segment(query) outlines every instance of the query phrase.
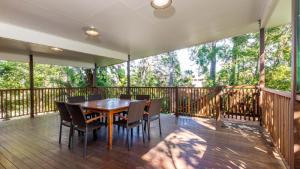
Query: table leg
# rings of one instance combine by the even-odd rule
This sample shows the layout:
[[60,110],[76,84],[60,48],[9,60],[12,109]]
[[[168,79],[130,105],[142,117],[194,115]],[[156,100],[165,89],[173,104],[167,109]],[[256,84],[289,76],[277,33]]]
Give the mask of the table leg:
[[113,133],[113,115],[112,113],[108,113],[108,141],[107,139],[108,149],[111,150],[112,148]]

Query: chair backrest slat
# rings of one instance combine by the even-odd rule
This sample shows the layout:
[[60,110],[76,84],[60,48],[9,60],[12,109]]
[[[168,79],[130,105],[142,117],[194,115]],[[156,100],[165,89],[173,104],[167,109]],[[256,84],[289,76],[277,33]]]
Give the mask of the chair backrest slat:
[[150,95],[136,95],[136,100],[150,100]]
[[74,125],[84,125],[86,120],[86,117],[85,117],[83,112],[81,106],[77,104],[73,104],[67,103],[66,106],[72,118],[72,121]]
[[144,109],[146,105],[146,101],[133,101],[135,102],[131,102],[129,106],[128,113],[128,124],[133,123],[139,121],[143,119]]
[[60,102],[56,101],[55,104],[56,102],[56,106],[60,114],[61,120],[69,122],[71,122],[71,117],[66,106],[65,102]]
[[121,94],[120,97],[120,99],[129,100],[131,100],[131,95],[123,94]]
[[85,97],[83,96],[71,96],[73,97],[68,97],[67,99],[69,104],[70,103],[78,103],[85,102]]
[[148,111],[151,117],[152,116],[159,115],[161,111],[161,109],[162,99],[155,99],[151,100],[151,101]]
[[89,95],[87,100],[89,101],[102,100],[102,95],[98,94],[99,95]]

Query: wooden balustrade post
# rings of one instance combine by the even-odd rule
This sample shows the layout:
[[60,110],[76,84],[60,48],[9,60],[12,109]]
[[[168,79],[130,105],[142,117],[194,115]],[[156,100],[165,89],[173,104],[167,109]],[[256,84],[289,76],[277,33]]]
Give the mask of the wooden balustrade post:
[[176,107],[176,111],[175,114],[177,118],[179,115],[179,93],[178,88],[176,85],[175,92],[175,97]]
[[130,95],[130,55],[128,55],[127,68],[127,94]]
[[[265,28],[262,28],[261,25],[261,21],[259,21],[259,26],[260,30],[259,33],[260,39],[259,43],[260,47],[259,64],[259,89],[265,88]],[[259,117],[262,113],[262,101],[263,93],[259,90],[258,105],[258,111]]]
[[33,118],[34,118],[34,79],[33,64],[33,56],[31,53],[29,56],[29,74],[30,90],[30,117]]
[[260,35],[260,42],[259,40],[260,44],[259,42],[260,47],[259,64],[259,85],[261,88],[265,87],[265,28],[262,28],[261,26],[261,22],[259,21],[260,32],[259,37]]
[[97,87],[97,69],[98,67],[96,63],[94,64],[93,77],[93,82],[92,87],[95,88]]
[[298,147],[300,143],[300,139],[299,134],[300,130],[298,126],[300,125],[299,120],[296,119],[298,118],[300,114],[300,110],[297,110],[296,102],[297,102],[296,98],[297,92],[299,89],[299,77],[299,68],[300,62],[299,57],[300,59],[299,50],[299,33],[300,35],[299,28],[299,17],[300,13],[299,4],[299,0],[292,0],[292,4],[291,8],[292,8],[291,18],[292,22],[291,21],[292,33],[292,46],[291,67],[292,72],[291,83],[291,97],[290,102],[289,119],[287,127],[289,128],[288,138],[289,140],[289,148],[288,150],[290,158],[289,158],[288,162],[291,169],[295,168],[299,168],[300,164],[297,159],[299,159],[299,150],[294,147]]
[[[10,119],[7,109],[7,98],[4,100],[3,96],[3,91],[1,91],[1,108],[2,118],[3,116],[5,120],[9,120]],[[6,105],[5,103],[5,108],[4,105],[4,101],[5,101]]]
[[216,90],[216,106],[215,104],[216,108],[216,127],[218,128],[222,127],[222,123],[221,116],[222,116],[221,109],[221,94],[222,88],[218,87],[214,90]]
[[4,106],[3,103],[4,105],[3,100],[3,92],[1,89],[1,118],[5,117],[4,116]]

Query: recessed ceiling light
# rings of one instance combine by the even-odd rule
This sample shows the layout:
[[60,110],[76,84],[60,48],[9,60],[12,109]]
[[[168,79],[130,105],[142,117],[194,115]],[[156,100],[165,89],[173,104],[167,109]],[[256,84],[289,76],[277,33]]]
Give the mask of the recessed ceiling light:
[[58,52],[62,52],[63,50],[63,49],[55,47],[51,47],[51,50]]
[[172,2],[172,0],[152,0],[151,3],[152,7],[156,9],[164,9],[170,6],[171,6]]
[[91,26],[89,27],[85,30],[85,34],[89,36],[99,36],[99,32],[98,31],[95,27]]

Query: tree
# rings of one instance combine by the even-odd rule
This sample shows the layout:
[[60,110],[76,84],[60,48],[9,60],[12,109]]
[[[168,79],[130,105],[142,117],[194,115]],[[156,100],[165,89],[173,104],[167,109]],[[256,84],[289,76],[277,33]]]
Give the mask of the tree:
[[265,65],[266,71],[266,87],[268,87],[283,90],[290,90],[291,84],[291,31],[291,27],[288,23],[288,25],[285,25],[268,29],[266,33],[266,67]]
[[202,45],[197,46],[193,48],[191,48],[191,55],[190,59],[194,61],[195,61],[198,66],[198,70],[200,74],[205,74],[207,79],[208,85],[209,86],[214,86],[218,84],[216,81],[216,72],[217,60],[224,57],[226,55],[226,51],[225,47],[224,42],[220,41],[218,42],[214,42]]
[[117,64],[119,65],[115,65],[106,67],[102,67],[97,69],[97,86],[101,86],[105,87],[112,86],[126,86],[127,84],[127,79],[125,69],[125,64]]
[[229,81],[229,85],[236,85],[247,84],[251,85],[259,83],[258,82],[258,50],[259,52],[258,45],[258,35],[257,33],[255,34],[248,34],[235,37],[234,36],[231,40],[233,45],[230,54],[231,52],[231,72]]
[[0,61],[0,85],[2,89],[19,88],[24,88],[29,87],[29,72],[28,65],[27,65],[24,63],[15,62],[7,61]]
[[133,86],[160,86],[165,87],[170,86],[168,87],[175,86],[192,86],[192,72],[190,71],[185,72],[181,72],[180,64],[178,60],[176,51],[171,52],[165,53],[160,55],[134,61],[133,60],[132,67],[132,80],[131,82]]

